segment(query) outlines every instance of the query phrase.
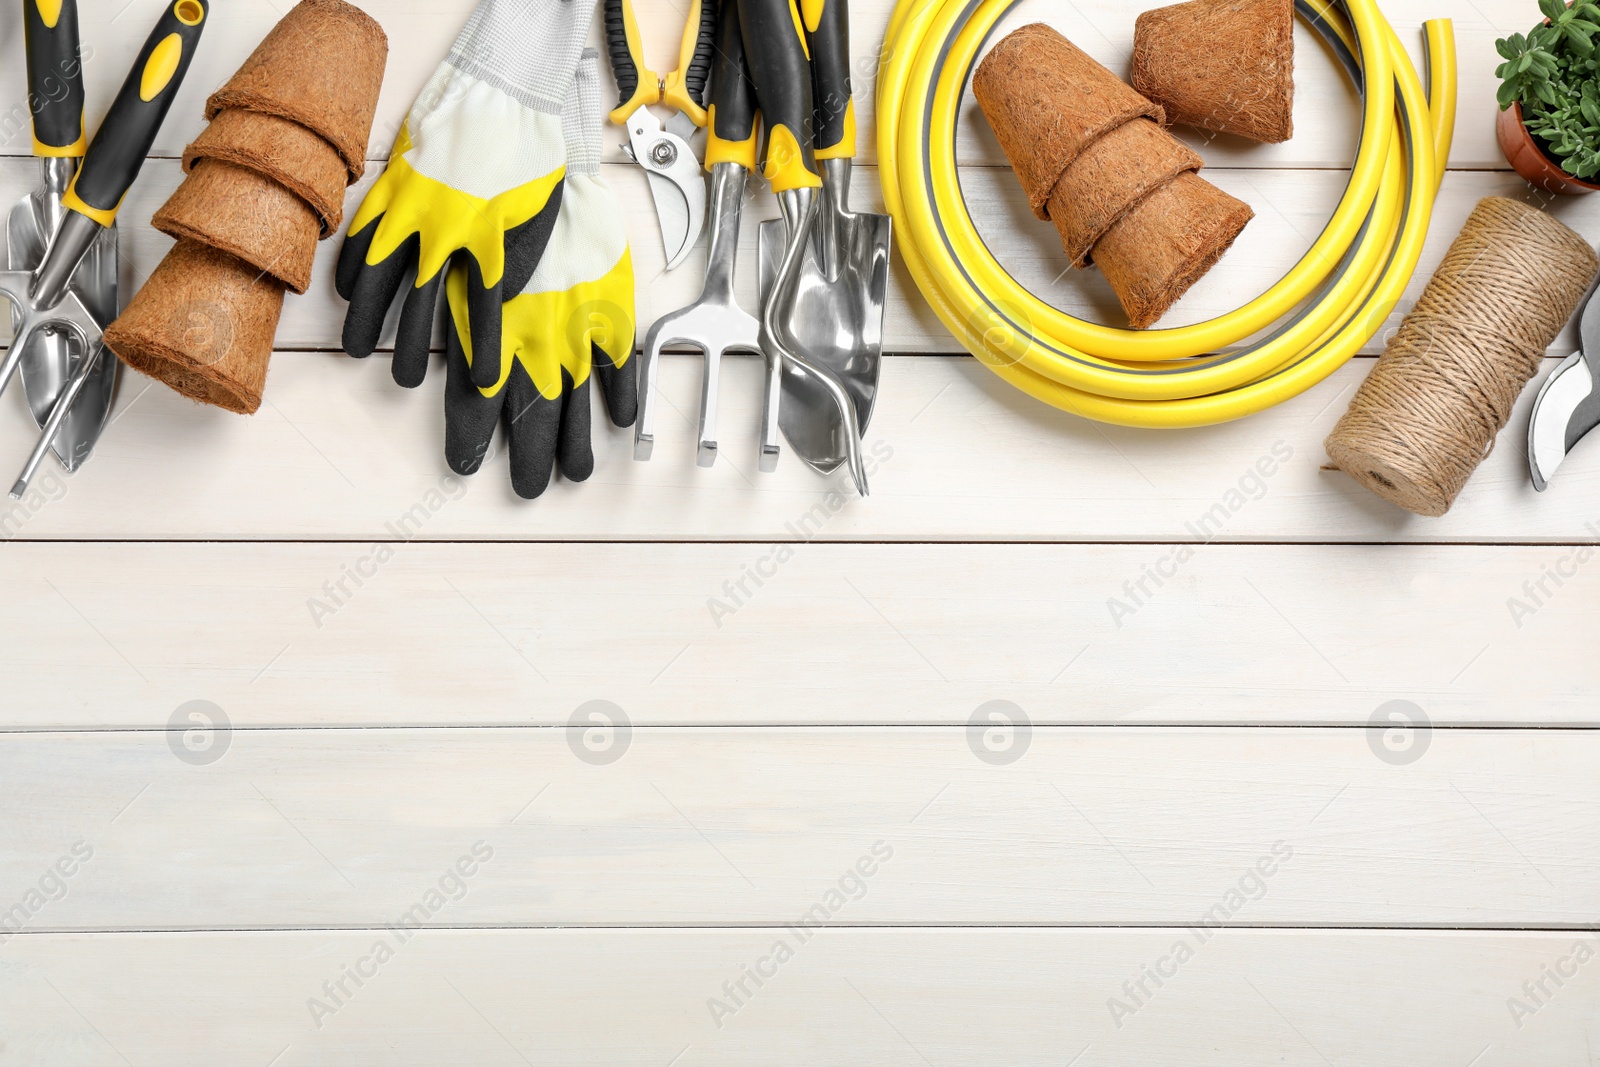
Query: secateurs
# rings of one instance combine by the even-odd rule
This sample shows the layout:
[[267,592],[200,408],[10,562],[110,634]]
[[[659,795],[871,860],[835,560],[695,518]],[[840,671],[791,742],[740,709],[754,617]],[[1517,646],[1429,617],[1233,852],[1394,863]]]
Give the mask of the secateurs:
[[1580,349],[1561,364],[1543,385],[1535,403],[1529,429],[1528,453],[1532,478],[1536,489],[1542,493],[1548,488],[1549,480],[1574,447],[1600,424],[1600,301],[1591,294],[1580,320]]
[[[697,129],[707,124],[704,99],[711,68],[717,8],[716,0],[692,0],[678,58],[678,68],[662,79],[644,61],[640,32],[630,0],[605,0],[604,15],[611,62],[620,97],[619,105],[609,113],[610,121],[627,129],[630,138],[623,150],[645,170],[660,225],[668,271],[680,266],[697,242],[705,223],[706,185],[690,142]],[[658,103],[675,109],[665,125],[648,109]]]

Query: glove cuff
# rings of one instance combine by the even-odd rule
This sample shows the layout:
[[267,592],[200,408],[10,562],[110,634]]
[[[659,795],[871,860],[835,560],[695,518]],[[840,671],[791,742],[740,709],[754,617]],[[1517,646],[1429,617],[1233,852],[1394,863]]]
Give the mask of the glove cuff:
[[579,60],[562,114],[568,174],[599,175],[602,155],[602,103],[598,69],[598,50],[586,47]]
[[447,60],[452,67],[500,90],[527,107],[550,114],[561,114],[594,12],[595,0],[481,0],[457,39]]

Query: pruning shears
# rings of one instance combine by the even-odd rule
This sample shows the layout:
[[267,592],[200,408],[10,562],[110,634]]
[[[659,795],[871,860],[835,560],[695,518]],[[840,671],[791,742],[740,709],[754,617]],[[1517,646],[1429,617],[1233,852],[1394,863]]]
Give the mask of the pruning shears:
[[[717,9],[716,0],[692,0],[679,52],[678,68],[662,79],[644,61],[639,28],[630,0],[605,0],[604,12],[611,62],[619,93],[619,105],[608,115],[612,122],[627,129],[629,140],[623,150],[646,171],[663,239],[668,271],[680,265],[698,241],[705,222],[707,193],[704,175],[690,142],[696,131],[708,123],[705,98],[711,68]],[[664,124],[648,109],[658,103],[674,109]]]

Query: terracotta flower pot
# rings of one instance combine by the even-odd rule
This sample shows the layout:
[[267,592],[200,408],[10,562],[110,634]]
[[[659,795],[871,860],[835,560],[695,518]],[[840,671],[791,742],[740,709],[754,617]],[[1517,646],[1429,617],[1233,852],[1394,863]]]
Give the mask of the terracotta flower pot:
[[1511,108],[1498,112],[1496,129],[1498,142],[1509,163],[1518,174],[1534,186],[1551,193],[1563,195],[1581,195],[1600,190],[1600,185],[1579,179],[1569,174],[1543,150],[1526,127],[1520,102],[1514,102]]

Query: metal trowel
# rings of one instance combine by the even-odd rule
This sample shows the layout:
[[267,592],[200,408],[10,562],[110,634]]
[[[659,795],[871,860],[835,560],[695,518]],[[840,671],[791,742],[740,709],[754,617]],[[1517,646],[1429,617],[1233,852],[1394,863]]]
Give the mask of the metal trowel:
[[[851,212],[849,205],[852,160],[856,150],[856,128],[850,83],[848,13],[846,0],[826,0],[816,27],[808,33],[815,100],[816,153],[823,184],[816,221],[801,268],[788,325],[794,341],[819,364],[833,373],[851,398],[861,431],[869,425],[878,391],[893,223],[888,215]],[[784,368],[779,422],[795,453],[823,474],[831,473],[847,461],[847,448],[836,402],[814,376],[791,364]],[[759,229],[758,273],[762,304],[766,303],[786,247],[787,230],[782,218],[763,223]]]
[[[23,0],[29,98],[33,119],[34,153],[41,165],[42,186],[16,203],[7,220],[7,269],[32,272],[40,265],[65,213],[63,199],[85,151],[84,96],[76,0]],[[33,334],[22,348],[19,369],[30,409],[38,426],[44,427],[64,388],[87,354],[62,331],[47,327]],[[50,445],[65,469],[73,472],[89,458],[108,418],[120,364],[116,359],[99,359]],[[107,325],[119,313],[116,227],[107,228],[99,235],[69,285],[97,321]]]
[[[169,5],[149,36],[61,199],[63,212],[42,260],[33,270],[0,270],[0,294],[9,302],[14,333],[12,345],[0,365],[0,393],[4,390],[19,367],[33,337],[46,333],[64,337],[72,352],[81,352],[45,421],[42,434],[10,493],[20,499],[37,469],[103,363],[114,360],[103,348],[103,324],[71,283],[113,225],[123,201],[142,166],[188,70],[209,11],[208,0],[176,0]],[[23,0],[30,13],[66,10],[54,1]],[[59,17],[42,19],[47,28],[60,25]]]

